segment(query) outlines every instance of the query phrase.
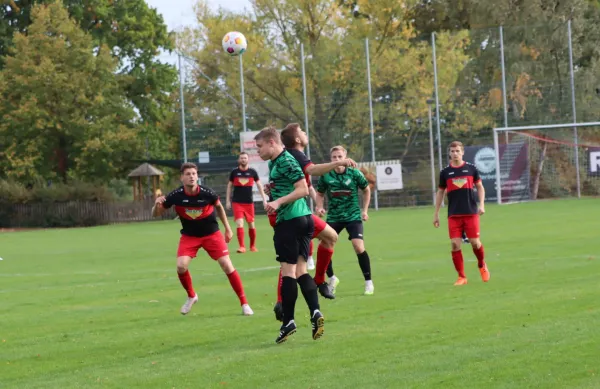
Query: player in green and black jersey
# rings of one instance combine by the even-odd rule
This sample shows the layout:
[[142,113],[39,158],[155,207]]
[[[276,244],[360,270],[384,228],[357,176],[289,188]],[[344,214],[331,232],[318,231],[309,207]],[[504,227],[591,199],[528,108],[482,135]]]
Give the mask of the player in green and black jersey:
[[[365,249],[363,237],[363,221],[368,221],[368,210],[371,194],[368,182],[362,172],[355,168],[341,166],[320,177],[317,186],[317,203],[316,210],[319,215],[324,215],[325,211],[323,206],[325,195],[328,200],[327,223],[339,234],[342,230],[346,229],[358,258],[359,264],[365,280],[365,295],[373,295],[374,287],[371,277],[371,269],[369,256]],[[332,162],[345,159],[347,153],[344,147],[336,146],[331,149],[330,154]],[[327,271],[329,282],[334,291],[340,280],[333,274],[331,262]],[[363,193],[363,204],[361,209],[358,194],[360,189]]]
[[299,286],[310,310],[312,329],[312,337],[316,340],[322,336],[324,329],[324,319],[320,309],[316,284],[312,277],[307,273],[307,261],[310,243],[314,230],[314,224],[311,212],[304,198],[310,193],[300,164],[291,154],[284,150],[279,132],[274,128],[270,127],[262,130],[255,138],[257,150],[261,159],[269,161],[269,180],[270,194],[273,200],[267,203],[266,210],[269,214],[277,213],[276,223],[274,229],[274,243],[277,260],[281,263],[282,281],[281,290],[283,314],[283,323],[275,343],[282,343],[291,335],[296,332],[296,325],[294,319],[295,304],[297,299]]

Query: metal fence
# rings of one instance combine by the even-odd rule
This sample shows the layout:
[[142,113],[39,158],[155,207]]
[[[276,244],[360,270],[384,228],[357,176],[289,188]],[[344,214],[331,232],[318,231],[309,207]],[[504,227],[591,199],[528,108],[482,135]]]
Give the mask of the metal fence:
[[[240,57],[229,57],[221,52],[179,54],[181,80],[183,157],[187,160],[196,160],[200,151],[207,151],[212,155],[232,155],[240,151],[239,132],[259,130],[269,123],[281,127],[290,122],[300,122],[309,135],[310,143],[307,153],[317,163],[328,160],[328,149],[335,144],[343,144],[357,162],[401,160],[404,190],[377,194],[385,197],[384,206],[430,204],[436,185],[436,176],[447,161],[446,146],[455,138],[468,145],[486,145],[493,148],[493,128],[530,125],[542,125],[597,120],[600,104],[593,65],[585,62],[585,26],[574,26],[569,21],[535,26],[500,27],[417,36],[410,35],[389,39],[342,40],[334,47],[329,41],[280,43],[279,50],[248,52]],[[596,129],[573,134],[572,143],[600,143]],[[505,143],[510,141],[507,135],[498,140]]]

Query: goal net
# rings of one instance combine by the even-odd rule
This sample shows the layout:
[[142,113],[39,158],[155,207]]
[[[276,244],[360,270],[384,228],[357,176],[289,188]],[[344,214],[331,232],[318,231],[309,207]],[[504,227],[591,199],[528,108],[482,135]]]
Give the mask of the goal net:
[[501,128],[494,129],[494,142],[496,167],[495,172],[497,201],[499,204],[543,199],[562,198],[600,195],[600,122],[585,123]]

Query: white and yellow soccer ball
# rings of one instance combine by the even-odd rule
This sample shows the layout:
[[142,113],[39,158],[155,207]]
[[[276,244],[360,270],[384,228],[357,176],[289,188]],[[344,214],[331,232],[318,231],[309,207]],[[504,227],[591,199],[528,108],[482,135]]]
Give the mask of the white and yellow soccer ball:
[[235,31],[226,34],[223,39],[222,44],[224,50],[227,54],[231,56],[235,56],[242,55],[246,51],[247,47],[247,41],[245,37],[242,33]]

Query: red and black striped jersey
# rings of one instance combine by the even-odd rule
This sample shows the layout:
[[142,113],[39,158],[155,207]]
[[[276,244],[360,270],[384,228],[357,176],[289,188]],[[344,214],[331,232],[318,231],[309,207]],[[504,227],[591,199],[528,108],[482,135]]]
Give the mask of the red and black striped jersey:
[[251,167],[243,170],[238,167],[231,171],[229,178],[229,181],[233,184],[234,188],[233,189],[232,202],[250,204],[254,202],[252,193],[254,184],[259,181],[259,177],[257,171]]
[[167,195],[163,207],[167,209],[173,206],[180,219],[182,225],[181,234],[196,237],[201,237],[210,235],[218,231],[219,227],[216,216],[215,206],[219,204],[219,197],[212,189],[198,185],[196,193],[191,194],[186,192],[183,186],[173,191]]
[[448,200],[448,217],[464,215],[473,215],[478,213],[478,207],[477,198],[474,190],[475,184],[481,181],[479,173],[477,169],[474,165],[464,161],[460,166],[455,166],[449,165],[440,172],[439,188],[447,190]]

